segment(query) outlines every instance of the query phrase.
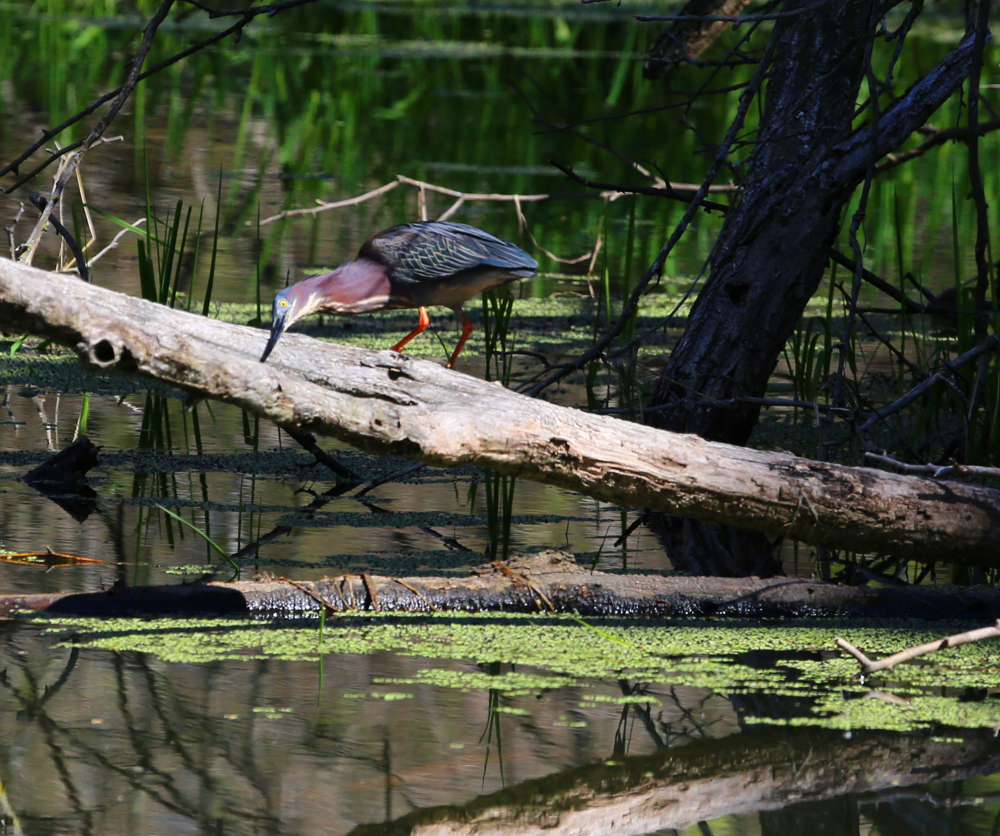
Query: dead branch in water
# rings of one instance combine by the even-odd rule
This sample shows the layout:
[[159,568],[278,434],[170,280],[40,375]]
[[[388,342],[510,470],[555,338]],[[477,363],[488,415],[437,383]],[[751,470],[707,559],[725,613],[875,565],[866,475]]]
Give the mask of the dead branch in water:
[[945,649],[1000,636],[1000,619],[995,625],[965,632],[909,648],[876,661],[871,660],[859,649],[841,637],[834,638],[837,646],[855,658],[861,665],[863,675],[889,669],[899,664],[927,654]]

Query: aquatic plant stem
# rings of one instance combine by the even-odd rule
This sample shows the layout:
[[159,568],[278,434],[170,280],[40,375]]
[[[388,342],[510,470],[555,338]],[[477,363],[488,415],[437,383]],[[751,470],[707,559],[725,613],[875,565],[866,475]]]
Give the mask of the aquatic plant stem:
[[238,574],[240,570],[240,566],[213,540],[196,526],[184,519],[179,515],[157,503],[155,507],[184,525],[190,528],[201,537],[227,561]]

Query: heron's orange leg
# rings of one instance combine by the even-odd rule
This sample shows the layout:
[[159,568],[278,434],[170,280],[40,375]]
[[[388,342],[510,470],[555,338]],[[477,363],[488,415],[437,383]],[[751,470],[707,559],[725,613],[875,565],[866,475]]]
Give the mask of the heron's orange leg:
[[393,347],[390,349],[399,353],[404,346],[414,338],[426,330],[430,323],[430,319],[425,307],[419,307],[418,312],[418,323],[416,328]]
[[459,309],[456,312],[460,319],[462,326],[462,333],[458,342],[446,366],[449,369],[453,368],[456,360],[473,331],[474,327],[473,323],[466,317],[463,311]]

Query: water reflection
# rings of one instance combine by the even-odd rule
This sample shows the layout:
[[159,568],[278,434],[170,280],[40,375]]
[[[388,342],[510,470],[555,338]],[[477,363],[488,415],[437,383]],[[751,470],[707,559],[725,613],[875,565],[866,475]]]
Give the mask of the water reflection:
[[[200,537],[155,508],[160,505],[192,522],[238,561],[246,578],[259,571],[302,578],[318,578],[336,571],[368,571],[398,575],[443,572],[463,573],[487,560],[489,529],[481,471],[473,468],[447,470],[428,468],[354,499],[350,488],[271,424],[248,423],[242,410],[213,403],[185,411],[179,398],[156,396],[66,395],[46,399],[47,422],[37,414],[37,396],[26,398],[10,387],[9,408],[16,424],[0,435],[0,544],[11,552],[54,551],[101,559],[105,565],[59,568],[45,574],[35,568],[0,564],[0,587],[11,593],[98,589],[119,578],[130,585],[177,582],[176,573],[214,567],[227,579],[231,569]],[[617,549],[611,545],[637,515],[588,498],[533,483],[518,483],[512,513],[512,547],[516,552],[559,544],[575,550],[588,565],[619,570],[663,567],[665,558],[659,546],[639,531]],[[86,477],[97,509],[81,522],[17,478],[40,464],[51,451],[65,447],[76,434],[84,401],[89,412],[87,434],[100,449],[98,464]],[[322,441],[326,449],[368,479],[409,466],[410,461],[366,455],[337,443]]]
[[[900,733],[746,726],[738,704],[702,688],[609,680],[521,694],[392,683],[414,676],[429,660],[390,653],[325,655],[318,663],[242,658],[203,664],[166,663],[148,654],[53,646],[57,638],[32,626],[7,626],[0,655],[0,770],[7,803],[6,831],[30,834],[221,833],[233,834],[514,833],[645,833],[679,831],[786,834],[990,833],[1000,813],[1000,744],[989,730]],[[510,674],[510,666],[436,661],[440,673]]]

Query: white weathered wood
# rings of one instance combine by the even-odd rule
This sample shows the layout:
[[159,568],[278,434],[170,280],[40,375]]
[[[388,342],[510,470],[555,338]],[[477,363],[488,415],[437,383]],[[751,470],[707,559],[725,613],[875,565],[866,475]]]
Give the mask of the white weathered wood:
[[730,524],[836,548],[939,561],[945,554],[1000,565],[1000,492],[976,486],[823,463],[790,455],[720,444],[534,400],[421,359],[328,344],[297,334],[285,334],[266,365],[257,361],[267,337],[264,331],[193,315],[0,259],[0,326],[45,336],[75,349],[85,364],[101,370],[140,374],[237,405],[281,424],[343,439],[364,449],[401,455],[439,465],[475,464],[574,490],[611,502],[680,513],[704,521]]

